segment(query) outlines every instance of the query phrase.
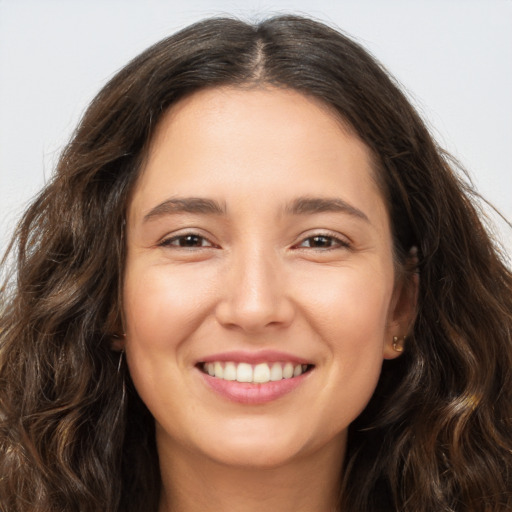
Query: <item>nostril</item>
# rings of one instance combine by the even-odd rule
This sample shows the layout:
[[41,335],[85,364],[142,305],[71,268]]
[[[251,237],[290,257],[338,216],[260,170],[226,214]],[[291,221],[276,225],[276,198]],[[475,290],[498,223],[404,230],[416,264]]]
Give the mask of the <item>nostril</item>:
[[243,298],[233,297],[219,304],[216,311],[216,317],[219,323],[225,328],[233,330],[238,329],[247,333],[256,333],[263,330],[274,329],[279,329],[290,325],[295,315],[293,307],[284,296],[271,301],[244,300]]

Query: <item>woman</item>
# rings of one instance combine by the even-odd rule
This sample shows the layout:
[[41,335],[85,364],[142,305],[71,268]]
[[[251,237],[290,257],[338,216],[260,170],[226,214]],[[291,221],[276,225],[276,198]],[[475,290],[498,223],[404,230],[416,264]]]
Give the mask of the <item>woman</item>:
[[29,208],[18,228],[16,276],[3,289],[0,381],[1,511],[159,511],[221,510],[388,511],[505,511],[512,506],[511,378],[512,277],[480,221],[471,190],[454,172],[450,160],[434,143],[421,120],[382,68],[357,44],[321,23],[284,15],[253,26],[231,19],[211,19],[190,27],[147,50],[117,74],[92,103],[60,160],[55,177]]

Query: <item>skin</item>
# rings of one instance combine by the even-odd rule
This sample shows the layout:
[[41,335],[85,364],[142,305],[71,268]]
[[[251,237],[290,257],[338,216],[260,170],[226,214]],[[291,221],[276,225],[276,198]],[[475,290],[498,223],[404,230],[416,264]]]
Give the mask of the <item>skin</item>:
[[[166,113],[153,138],[148,159],[135,188],[127,213],[127,257],[124,288],[125,348],[129,370],[139,394],[155,418],[163,487],[160,512],[175,511],[284,510],[320,512],[334,510],[348,426],[361,413],[375,389],[383,361],[400,355],[392,348],[392,337],[406,335],[414,312],[414,285],[396,278],[386,203],[374,179],[369,149],[321,103],[297,92],[269,87],[248,89],[218,88],[199,91],[175,105]],[[195,364],[210,355],[228,351],[256,352],[265,349],[286,351],[315,365],[296,389],[274,401],[256,405],[233,402],[211,390]],[[160,206],[171,198],[207,198],[217,202],[225,213],[176,211]],[[302,197],[343,200],[343,209],[314,212],[290,212],[290,204]],[[189,234],[190,247],[179,246]]]

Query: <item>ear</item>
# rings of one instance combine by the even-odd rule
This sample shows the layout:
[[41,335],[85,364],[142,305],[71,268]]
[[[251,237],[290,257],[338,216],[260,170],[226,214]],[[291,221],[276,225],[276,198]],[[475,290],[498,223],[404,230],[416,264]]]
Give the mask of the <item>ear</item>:
[[[404,345],[405,339],[412,329],[416,317],[419,288],[419,275],[415,270],[407,273],[399,279],[395,285],[388,315],[388,323],[386,331],[386,339],[384,340],[383,355],[384,359],[393,359],[399,356],[405,348]],[[417,262],[417,256],[412,256]]]

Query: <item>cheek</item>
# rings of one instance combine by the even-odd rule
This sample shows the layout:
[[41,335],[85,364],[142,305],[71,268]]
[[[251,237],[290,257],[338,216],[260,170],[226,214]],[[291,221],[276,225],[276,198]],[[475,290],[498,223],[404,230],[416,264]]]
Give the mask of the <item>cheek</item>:
[[362,343],[364,345],[375,343],[376,340],[383,341],[388,320],[389,310],[393,287],[392,274],[380,268],[347,267],[341,269],[335,268],[305,276],[300,294],[304,298],[302,312],[314,328],[333,344],[333,348],[344,346],[355,348]]
[[209,314],[211,298],[211,281],[207,275],[165,265],[130,266],[126,272],[124,286],[124,312],[126,324],[126,357],[131,377],[140,396],[157,419],[163,411],[175,410],[176,404],[183,397],[162,392],[162,389],[179,389],[182,384],[183,372],[189,362],[187,341]]
[[[171,269],[166,265],[148,267],[142,272],[133,271],[127,273],[125,280],[124,295],[124,309],[126,321],[127,338],[135,344],[147,345],[156,350],[164,350],[175,347],[195,329],[208,310],[211,293],[211,279],[199,271],[191,272],[180,269]],[[203,279],[198,279],[196,275],[201,275]]]
[[392,274],[386,274],[376,271],[360,272],[356,269],[345,268],[341,271],[335,272],[321,280],[317,273],[316,279],[310,279],[307,284],[307,300],[304,304],[303,313],[315,334],[326,349],[323,363],[330,368],[329,379],[324,386],[331,391],[324,396],[336,397],[343,405],[338,412],[343,415],[352,410],[350,421],[361,412],[373,393],[380,375],[383,359],[384,345],[388,337],[388,322],[389,306],[392,294]]

